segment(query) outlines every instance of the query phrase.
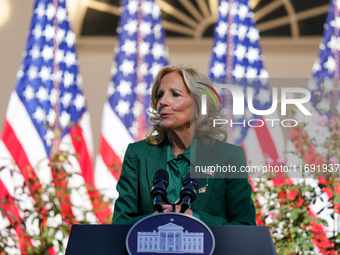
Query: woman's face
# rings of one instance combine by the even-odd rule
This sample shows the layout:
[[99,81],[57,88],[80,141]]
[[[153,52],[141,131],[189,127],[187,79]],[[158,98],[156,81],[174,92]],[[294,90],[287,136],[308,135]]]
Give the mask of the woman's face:
[[173,73],[166,74],[161,80],[159,88],[157,92],[157,109],[160,114],[160,124],[162,128],[168,131],[174,130],[181,131],[186,129],[190,129],[190,122],[195,124],[195,119],[197,116],[197,109],[196,105],[193,100],[191,100],[189,92],[186,87],[182,78],[179,74],[172,72]]

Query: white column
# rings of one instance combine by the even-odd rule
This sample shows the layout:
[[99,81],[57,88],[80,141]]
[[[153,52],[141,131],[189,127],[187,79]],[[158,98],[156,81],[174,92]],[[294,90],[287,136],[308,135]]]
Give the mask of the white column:
[[180,235],[179,240],[180,238],[180,250],[183,251],[183,234],[181,231]]
[[158,245],[157,250],[161,250],[161,234],[159,230],[158,235]]
[[168,232],[166,232],[166,248],[165,246],[166,249],[164,250],[168,251]]
[[148,240],[148,244],[147,245],[148,251],[152,250],[150,248],[150,241],[151,237],[149,235]]

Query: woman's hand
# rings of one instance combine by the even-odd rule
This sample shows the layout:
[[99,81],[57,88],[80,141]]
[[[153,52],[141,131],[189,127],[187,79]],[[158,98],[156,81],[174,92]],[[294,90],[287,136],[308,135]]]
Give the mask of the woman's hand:
[[[170,205],[162,205],[163,211],[166,212],[171,212],[172,210],[172,206]],[[191,216],[193,216],[192,210],[191,209],[188,209],[183,213]],[[178,213],[179,213],[181,209],[181,205],[177,205],[175,206],[176,210],[174,210]]]

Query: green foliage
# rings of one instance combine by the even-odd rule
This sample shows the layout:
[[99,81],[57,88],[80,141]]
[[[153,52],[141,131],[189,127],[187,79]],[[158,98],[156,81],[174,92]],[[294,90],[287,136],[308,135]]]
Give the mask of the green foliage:
[[[340,248],[339,218],[340,210],[340,169],[339,165],[340,153],[340,117],[337,103],[333,93],[338,97],[339,91],[335,89],[326,91],[321,90],[315,93],[318,97],[320,103],[314,105],[322,114],[317,117],[295,116],[295,119],[299,119],[299,125],[291,130],[289,138],[294,143],[296,151],[286,153],[294,154],[301,165],[301,178],[297,178],[292,181],[288,179],[276,179],[274,184],[273,179],[268,178],[253,180],[255,190],[253,196],[257,211],[257,224],[269,226],[276,249],[279,255],[296,254],[339,254]],[[333,86],[339,82],[336,80],[311,80],[320,84],[320,88]],[[334,233],[327,233],[328,239],[322,233],[329,224],[323,219],[327,216],[333,219],[334,226],[330,226]],[[309,208],[318,201],[322,201],[323,207],[313,214]],[[325,201],[325,196],[329,201]]]
[[[7,226],[1,229],[0,240],[0,255],[7,254],[11,254],[20,247],[22,254],[33,254],[40,255],[49,254],[52,248],[60,254],[64,254],[67,241],[71,228],[72,224],[82,224],[97,223],[94,215],[95,211],[92,206],[89,206],[82,201],[88,201],[88,192],[99,192],[87,184],[74,185],[81,177],[79,173],[73,171],[72,163],[69,161],[76,156],[65,152],[60,152],[51,159],[47,167],[38,167],[35,171],[46,171],[50,172],[51,180],[44,183],[39,181],[35,173],[32,169],[23,169],[14,164],[1,168],[1,171],[8,171],[14,179],[20,176],[26,176],[22,182],[13,181],[14,187],[14,196],[4,196],[0,203],[0,210],[3,218],[8,219]],[[102,205],[106,206],[113,201],[104,202],[102,195],[97,195],[96,198]],[[71,196],[76,197],[77,203],[72,202]],[[17,215],[12,211],[19,210],[21,214]],[[109,223],[111,219],[106,219],[105,223]]]
[[289,184],[286,179],[282,179],[283,183],[279,185],[273,185],[272,180],[266,179],[254,180],[254,186],[257,187],[253,198],[257,201],[257,205],[258,224],[267,225],[270,230],[278,254],[315,254],[314,247],[312,239],[314,235],[312,229],[312,225],[315,220],[309,209],[309,205],[315,201],[317,195],[314,189],[304,181],[294,185]]

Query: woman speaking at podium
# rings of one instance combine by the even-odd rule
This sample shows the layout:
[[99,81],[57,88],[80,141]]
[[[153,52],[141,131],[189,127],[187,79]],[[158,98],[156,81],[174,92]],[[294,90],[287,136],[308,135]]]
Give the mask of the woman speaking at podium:
[[[117,185],[119,196],[115,203],[112,224],[133,224],[144,217],[155,213],[150,193],[155,173],[159,169],[166,169],[169,174],[168,196],[173,202],[178,199],[184,178],[191,169],[196,169],[202,166],[235,166],[237,170],[246,165],[245,155],[242,147],[226,143],[227,133],[224,127],[213,127],[213,119],[217,119],[223,107],[216,103],[208,94],[207,99],[206,114],[201,114],[201,96],[211,83],[210,79],[202,72],[194,68],[182,66],[164,67],[158,74],[152,87],[150,107],[154,110],[149,120],[153,123],[146,131],[146,139],[129,145],[125,154],[120,178]],[[252,189],[246,173],[237,173],[230,177],[227,173],[201,171],[199,185],[196,199],[184,213],[196,217],[208,225],[255,225],[255,210],[251,195]],[[171,211],[171,205],[164,205],[163,209],[166,213]],[[180,211],[180,205],[176,205],[176,212]]]

